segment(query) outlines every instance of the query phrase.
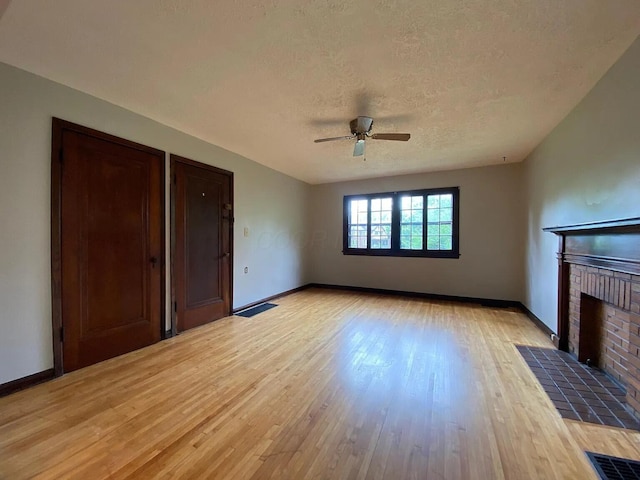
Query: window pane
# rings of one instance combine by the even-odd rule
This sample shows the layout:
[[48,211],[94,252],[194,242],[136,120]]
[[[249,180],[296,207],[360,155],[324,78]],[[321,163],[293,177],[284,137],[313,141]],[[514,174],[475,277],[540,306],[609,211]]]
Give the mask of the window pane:
[[429,223],[434,222],[439,222],[440,220],[440,210],[438,209],[428,209],[427,214],[427,220]]
[[391,196],[382,198],[376,198],[371,200],[371,249],[391,249],[391,228],[392,200]]
[[366,219],[367,205],[367,200],[352,200],[350,204],[350,209],[351,217],[350,222],[357,225],[359,217],[359,213],[364,213]]
[[356,212],[356,213],[364,211],[365,213],[367,210],[367,200],[352,200],[351,203],[351,207],[352,211]]
[[441,195],[428,195],[427,201],[429,208],[427,212],[428,229],[427,250],[452,250],[452,236],[453,230],[452,226],[453,216],[453,194],[443,194]]
[[423,206],[424,200],[422,195],[418,196],[402,197],[401,208],[401,216],[400,225],[402,238],[400,244],[401,249],[423,250]]
[[367,248],[367,242],[368,210],[368,200],[366,199],[350,200],[349,230],[348,228],[349,234],[348,242],[349,248]]
[[449,208],[453,206],[453,196],[450,194],[442,194],[444,195],[440,195],[440,207],[445,208]]
[[371,243],[371,249],[389,249],[390,247],[390,237],[372,236]]
[[440,196],[438,195],[428,195],[427,198],[427,204],[428,208],[439,208],[440,206]]
[[440,211],[440,221],[443,222],[448,222],[452,221],[452,208],[441,208]]

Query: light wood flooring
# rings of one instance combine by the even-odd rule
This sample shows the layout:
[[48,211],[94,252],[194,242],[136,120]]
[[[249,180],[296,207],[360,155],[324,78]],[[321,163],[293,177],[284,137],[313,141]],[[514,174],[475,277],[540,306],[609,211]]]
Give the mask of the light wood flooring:
[[85,479],[207,478],[272,479],[597,479],[582,450],[640,459],[640,433],[562,420],[513,345],[552,346],[549,340],[520,312],[471,305],[312,289],[277,300],[279,306],[252,318],[229,317],[136,352],[76,372],[0,400],[0,478]]

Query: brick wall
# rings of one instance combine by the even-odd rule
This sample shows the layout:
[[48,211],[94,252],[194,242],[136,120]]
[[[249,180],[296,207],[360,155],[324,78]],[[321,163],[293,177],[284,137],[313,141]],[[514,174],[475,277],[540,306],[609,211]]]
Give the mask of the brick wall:
[[600,321],[602,326],[600,352],[600,367],[615,378],[627,388],[627,402],[640,417],[640,276],[617,272],[610,270],[571,264],[569,283],[569,350],[579,357],[581,309],[581,296],[588,295],[604,302],[600,310],[602,317]]

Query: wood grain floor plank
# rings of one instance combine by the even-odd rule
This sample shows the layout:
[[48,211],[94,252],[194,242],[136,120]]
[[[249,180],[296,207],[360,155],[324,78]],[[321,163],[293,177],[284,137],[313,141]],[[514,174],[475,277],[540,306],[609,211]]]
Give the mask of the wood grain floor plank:
[[521,312],[463,304],[315,289],[278,299],[279,306],[252,318],[229,317],[149,347],[72,373],[58,379],[0,399],[0,479],[144,479],[149,478],[312,479],[597,479],[583,450],[640,459],[640,433],[562,420],[515,348],[516,343],[551,348],[551,343]]

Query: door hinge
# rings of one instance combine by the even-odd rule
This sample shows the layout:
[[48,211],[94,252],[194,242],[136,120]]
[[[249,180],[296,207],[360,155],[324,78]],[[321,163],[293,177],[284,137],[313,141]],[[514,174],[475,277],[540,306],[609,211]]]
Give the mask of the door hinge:
[[177,302],[174,302],[174,312],[177,312]]
[[175,173],[173,176],[173,181],[174,185],[177,184],[177,176]]
[[64,342],[64,328],[65,327],[61,326],[59,332],[60,338],[60,342]]

